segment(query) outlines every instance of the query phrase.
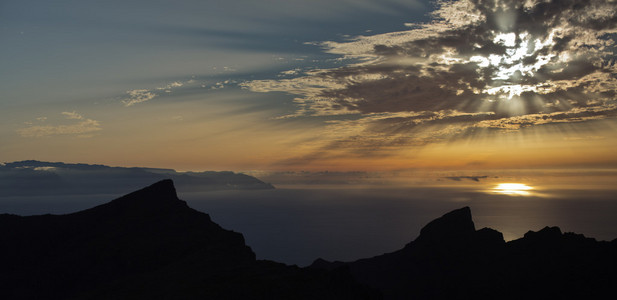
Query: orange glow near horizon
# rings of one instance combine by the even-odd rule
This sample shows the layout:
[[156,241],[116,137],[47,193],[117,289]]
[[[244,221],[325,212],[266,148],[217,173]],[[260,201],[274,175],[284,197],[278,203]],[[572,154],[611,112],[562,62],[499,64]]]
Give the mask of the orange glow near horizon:
[[[391,171],[413,169],[422,169],[430,171],[467,170],[487,170],[545,168],[598,168],[617,167],[617,157],[613,152],[617,146],[617,124],[607,121],[588,124],[587,129],[576,132],[569,130],[570,126],[522,129],[518,131],[496,133],[480,132],[472,137],[454,139],[425,145],[397,145],[374,149],[341,143],[341,137],[323,134],[328,128],[310,124],[290,122],[286,127],[271,121],[257,126],[263,115],[232,117],[228,115],[218,116],[212,112],[198,113],[190,118],[186,116],[183,122],[168,121],[161,123],[155,118],[148,118],[150,112],[144,112],[144,121],[139,123],[141,127],[132,128],[134,122],[128,120],[105,121],[107,133],[90,139],[79,139],[61,136],[53,138],[23,140],[23,148],[14,143],[4,144],[6,162],[31,159],[132,167],[143,166],[192,171],[218,170],[241,171],[261,170],[266,171],[332,171],[336,172],[359,171]],[[170,109],[168,104],[150,108],[156,115]],[[199,112],[203,111],[199,105],[190,102],[192,111]],[[41,142],[45,142],[45,153],[40,152]],[[88,149],[99,149],[95,153]]]

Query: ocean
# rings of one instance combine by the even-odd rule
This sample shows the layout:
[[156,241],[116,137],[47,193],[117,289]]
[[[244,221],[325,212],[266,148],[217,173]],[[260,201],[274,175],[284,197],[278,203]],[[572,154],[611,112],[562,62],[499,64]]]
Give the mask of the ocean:
[[[503,233],[505,240],[513,240],[521,237],[529,230],[537,231],[546,226],[559,226],[563,232],[574,232],[601,240],[617,239],[617,194],[614,188],[585,188],[577,187],[536,189],[532,192],[508,193],[487,189],[485,185],[470,184],[447,186],[357,186],[353,185],[279,186],[273,190],[239,190],[196,192],[178,191],[179,198],[185,200],[190,207],[209,214],[213,220],[224,228],[241,233],[258,258],[305,266],[317,259],[348,261],[371,257],[400,249],[417,237],[422,227],[432,220],[452,210],[465,206],[470,206],[476,229],[490,227]],[[0,213],[27,215],[51,213],[62,214],[77,211],[110,201],[121,195],[70,195],[72,196],[0,197]]]

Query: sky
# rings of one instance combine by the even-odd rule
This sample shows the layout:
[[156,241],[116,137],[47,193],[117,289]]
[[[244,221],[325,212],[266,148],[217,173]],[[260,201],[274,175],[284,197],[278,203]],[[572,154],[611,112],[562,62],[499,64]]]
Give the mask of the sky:
[[3,0],[0,4],[0,161],[36,160],[170,168],[178,170],[348,171],[435,170],[559,168],[617,168],[617,65],[617,1],[473,0],[446,1],[400,0],[267,0],[81,1]]

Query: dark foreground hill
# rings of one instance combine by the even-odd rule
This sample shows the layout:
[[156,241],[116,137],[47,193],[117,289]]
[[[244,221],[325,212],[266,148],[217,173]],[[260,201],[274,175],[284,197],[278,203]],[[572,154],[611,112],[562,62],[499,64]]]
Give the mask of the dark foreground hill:
[[311,267],[317,269],[331,269],[349,268],[355,279],[382,291],[385,299],[599,299],[615,297],[615,287],[617,283],[617,240],[602,242],[573,233],[562,233],[558,227],[547,227],[537,232],[529,231],[523,238],[505,243],[501,232],[487,228],[476,230],[468,206],[449,213],[431,222],[422,229],[419,237],[400,250],[391,253],[347,263],[316,260]]
[[241,234],[223,229],[212,221],[208,215],[189,208],[184,201],[178,200],[172,180],[165,180],[102,205],[73,214],[30,216],[0,215],[0,299],[376,299],[380,294],[355,282],[344,269],[331,271],[299,268],[268,261],[255,260],[255,254],[245,244]]

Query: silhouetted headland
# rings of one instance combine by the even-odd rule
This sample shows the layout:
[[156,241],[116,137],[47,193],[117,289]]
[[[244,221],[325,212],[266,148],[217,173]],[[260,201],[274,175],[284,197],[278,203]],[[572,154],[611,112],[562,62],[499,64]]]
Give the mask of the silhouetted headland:
[[0,299],[382,299],[554,299],[594,299],[610,294],[617,279],[617,240],[602,242],[573,233],[562,233],[558,227],[547,227],[537,232],[529,232],[517,240],[505,242],[500,232],[485,228],[476,231],[469,206],[455,210],[431,222],[422,229],[418,238],[394,252],[352,262],[329,262],[319,258],[310,267],[300,268],[271,261],[257,260],[241,234],[221,228],[206,214],[188,207],[186,203],[178,198],[172,180],[163,180],[150,186],[94,208],[66,215],[17,216],[4,214],[0,216]]
[[148,187],[102,205],[72,214],[31,216],[0,215],[0,299],[377,299],[379,293],[355,282],[345,270],[332,271],[303,269],[274,262],[257,260],[241,234],[224,229],[212,221],[208,215],[189,208],[185,202],[177,198],[172,180],[163,180]]

